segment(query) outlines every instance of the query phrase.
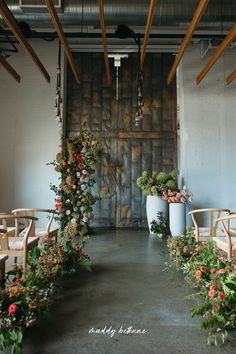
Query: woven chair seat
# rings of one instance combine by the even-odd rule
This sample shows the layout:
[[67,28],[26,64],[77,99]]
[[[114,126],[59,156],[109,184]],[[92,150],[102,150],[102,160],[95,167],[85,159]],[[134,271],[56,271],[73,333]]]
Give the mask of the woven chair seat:
[[[23,237],[19,237],[21,236],[17,237],[8,237],[9,245],[9,250],[22,250],[24,249],[23,242]],[[39,237],[34,236],[36,237],[31,236],[33,237],[29,237],[27,241],[27,246],[31,247],[29,246],[35,245],[39,239]]]

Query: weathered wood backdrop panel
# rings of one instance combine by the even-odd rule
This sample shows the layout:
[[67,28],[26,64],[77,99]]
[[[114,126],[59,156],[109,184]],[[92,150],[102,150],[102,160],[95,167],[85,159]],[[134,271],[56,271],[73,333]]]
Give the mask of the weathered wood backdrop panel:
[[77,85],[70,70],[68,70],[67,81],[67,135],[72,136],[79,131],[83,122],[87,122],[93,132],[102,139],[104,153],[98,164],[96,178],[97,182],[96,192],[100,193],[102,198],[95,207],[95,224],[100,226],[133,227],[141,227],[146,225],[145,199],[141,191],[136,184],[136,180],[143,170],[154,171],[170,171],[175,167],[176,157],[176,151],[173,127],[173,119],[175,115],[176,99],[174,86],[167,86],[166,81],[167,75],[173,59],[172,55],[164,54],[147,54],[143,73],[144,117],[140,127],[135,127],[136,96],[137,90],[137,55],[131,53],[128,58],[122,59],[122,64],[119,70],[119,101],[115,97],[115,70],[112,59],[110,64],[113,81],[113,87],[108,87],[106,83],[103,53],[83,53],[74,55],[80,72],[81,84]]

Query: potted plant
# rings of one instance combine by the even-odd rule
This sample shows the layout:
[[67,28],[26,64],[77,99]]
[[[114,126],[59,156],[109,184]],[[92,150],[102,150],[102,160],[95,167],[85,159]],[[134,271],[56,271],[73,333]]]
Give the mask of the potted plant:
[[174,191],[168,190],[163,192],[163,194],[162,198],[169,203],[169,223],[170,231],[172,236],[180,236],[184,234],[185,233],[186,225],[186,205],[187,203],[192,201],[192,194],[188,191],[186,186],[183,186],[182,190]]
[[168,217],[164,215],[160,212],[158,212],[157,215],[157,220],[153,220],[151,223],[151,231],[156,235],[161,238],[170,234],[169,232],[169,228]]
[[137,184],[143,191],[145,196],[147,196],[146,204],[146,208],[149,230],[151,234],[155,233],[151,230],[151,222],[156,219],[157,212],[164,214],[163,215],[167,216],[168,210],[168,205],[166,201],[162,198],[163,192],[169,190],[173,191],[177,190],[177,185],[176,174],[174,171],[170,173],[160,172],[154,172],[150,175],[147,171],[143,171],[142,175],[137,179]]

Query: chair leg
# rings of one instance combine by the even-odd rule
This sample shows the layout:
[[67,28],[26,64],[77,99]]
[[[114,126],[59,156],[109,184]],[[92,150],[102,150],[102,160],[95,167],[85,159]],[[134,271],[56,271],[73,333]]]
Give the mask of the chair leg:
[[55,242],[59,241],[58,240],[58,231],[57,229],[55,236]]
[[25,271],[27,267],[27,251],[24,255],[23,260],[23,270]]
[[17,257],[14,257],[14,264],[17,264]]
[[2,281],[5,275],[5,262],[3,262],[0,267],[0,283]]

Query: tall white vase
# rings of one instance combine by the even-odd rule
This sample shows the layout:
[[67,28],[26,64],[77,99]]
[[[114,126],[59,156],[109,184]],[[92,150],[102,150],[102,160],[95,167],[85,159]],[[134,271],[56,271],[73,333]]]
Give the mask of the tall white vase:
[[170,203],[169,206],[169,225],[172,237],[173,236],[180,236],[185,234],[186,224],[186,204],[182,203]]
[[156,196],[147,196],[146,205],[146,209],[148,222],[149,230],[151,234],[153,234],[155,233],[151,231],[151,222],[154,220],[158,221],[157,220],[157,213],[160,212],[164,215],[162,216],[167,216],[168,210],[168,206],[167,202],[160,197]]

